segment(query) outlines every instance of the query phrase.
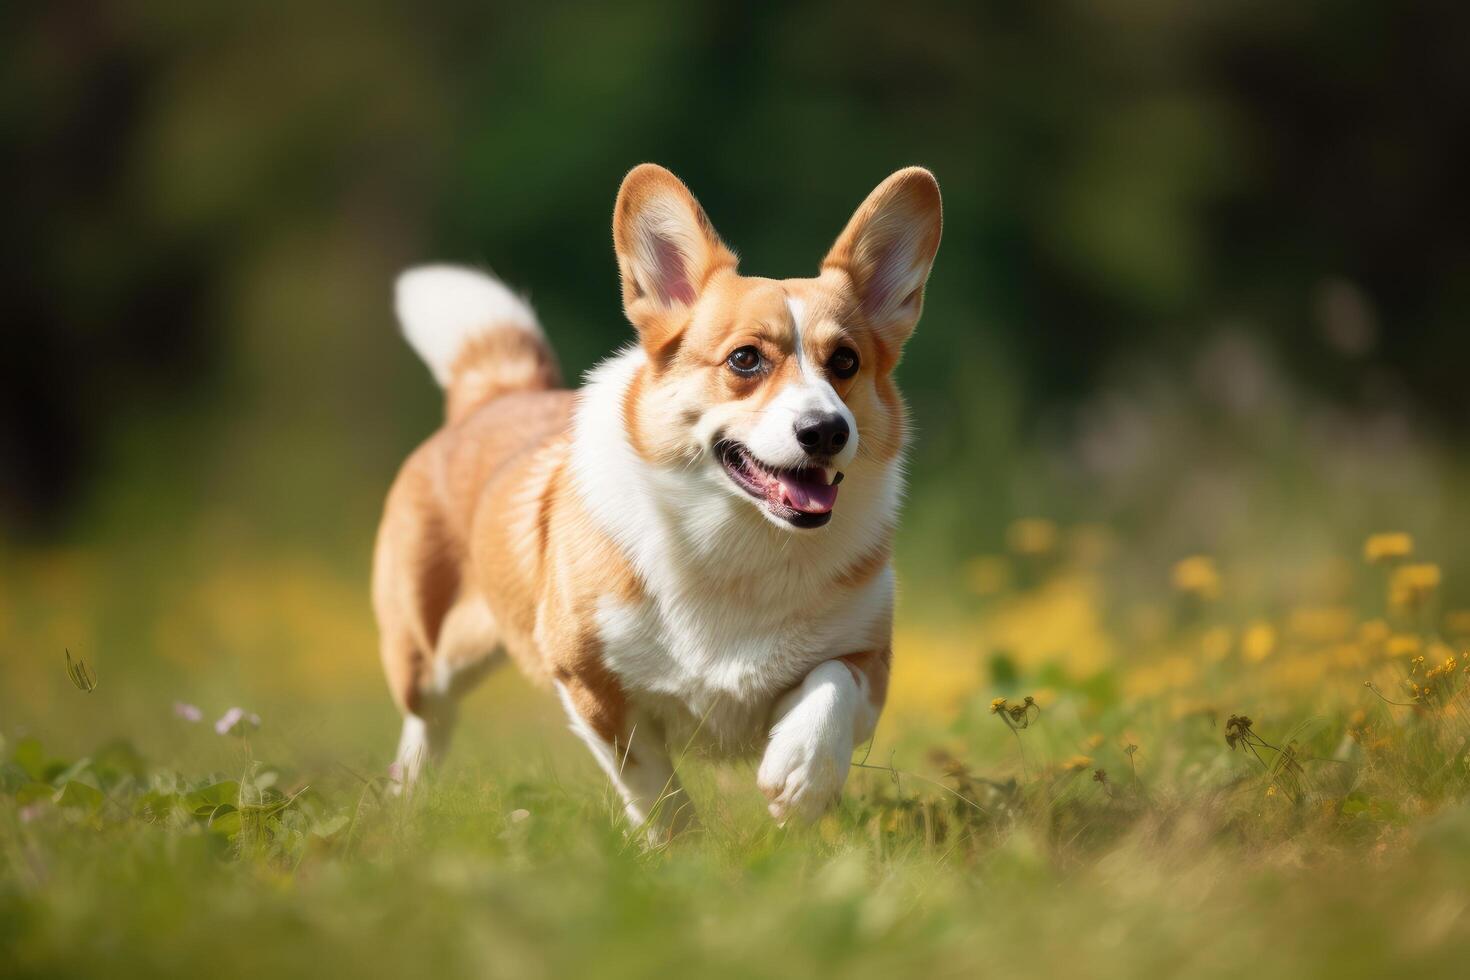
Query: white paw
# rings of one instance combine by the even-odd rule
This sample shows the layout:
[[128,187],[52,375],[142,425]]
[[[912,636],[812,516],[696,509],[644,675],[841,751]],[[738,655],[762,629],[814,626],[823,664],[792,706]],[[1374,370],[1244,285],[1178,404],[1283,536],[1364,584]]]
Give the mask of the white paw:
[[839,799],[850,766],[852,750],[851,721],[832,711],[830,706],[815,699],[800,702],[774,729],[758,772],[758,785],[769,801],[768,809],[773,817],[783,824],[792,817],[803,822],[813,822]]

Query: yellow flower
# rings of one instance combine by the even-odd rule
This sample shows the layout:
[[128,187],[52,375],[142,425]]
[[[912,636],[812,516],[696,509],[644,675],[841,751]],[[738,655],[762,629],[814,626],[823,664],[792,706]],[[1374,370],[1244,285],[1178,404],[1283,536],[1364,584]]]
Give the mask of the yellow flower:
[[1172,582],[1175,589],[1183,593],[1207,600],[1213,600],[1219,597],[1221,589],[1220,577],[1213,559],[1207,556],[1198,555],[1185,558],[1174,565],[1172,573]]
[[1064,762],[1063,767],[1066,771],[1075,772],[1079,772],[1091,768],[1093,761],[1091,757],[1084,755],[1075,755]]
[[1413,551],[1413,540],[1409,534],[1400,532],[1374,534],[1367,538],[1364,547],[1364,557],[1370,563],[1379,563],[1407,558]]
[[1020,555],[1033,557],[1049,554],[1055,550],[1058,540],[1058,530],[1056,524],[1049,520],[1038,518],[1023,518],[1013,522],[1007,530],[1007,539],[1010,549]]
[[1294,637],[1314,643],[1324,643],[1342,640],[1350,636],[1357,621],[1356,614],[1351,608],[1342,606],[1305,606],[1292,610],[1287,629]]
[[1276,644],[1276,632],[1270,624],[1263,621],[1255,621],[1247,629],[1241,641],[1241,654],[1248,663],[1258,663],[1266,659],[1274,651]]
[[990,710],[992,714],[997,714],[1007,709],[1007,699],[1003,697],[998,697],[993,699],[990,706]]
[[1389,583],[1389,599],[1391,604],[1400,608],[1416,608],[1424,603],[1428,598],[1440,585],[1441,575],[1439,565],[1425,563],[1399,566],[1394,572]]
[[1396,634],[1389,637],[1385,645],[1385,651],[1388,656],[1396,658],[1411,657],[1419,653],[1421,646],[1420,640],[1417,636],[1406,634]]

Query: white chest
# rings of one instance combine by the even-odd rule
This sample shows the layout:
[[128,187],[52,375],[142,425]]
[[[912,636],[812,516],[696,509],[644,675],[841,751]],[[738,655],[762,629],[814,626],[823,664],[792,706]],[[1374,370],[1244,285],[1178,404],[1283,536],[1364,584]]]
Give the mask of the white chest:
[[892,573],[885,570],[862,588],[834,598],[813,597],[794,584],[786,603],[749,595],[685,593],[671,597],[648,598],[633,604],[607,602],[599,608],[598,622],[603,662],[617,675],[634,709],[654,716],[676,747],[690,741],[724,754],[740,754],[758,747],[765,737],[773,702],[819,663],[838,656],[870,650],[889,619],[893,595]]

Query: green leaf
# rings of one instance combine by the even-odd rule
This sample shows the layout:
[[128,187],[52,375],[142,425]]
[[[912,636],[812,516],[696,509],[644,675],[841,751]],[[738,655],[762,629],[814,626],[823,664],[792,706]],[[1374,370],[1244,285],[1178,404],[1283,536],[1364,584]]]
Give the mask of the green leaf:
[[150,791],[137,799],[134,805],[134,814],[141,818],[155,820],[164,820],[177,808],[182,805],[182,800],[177,794],[154,791]]
[[103,793],[96,788],[78,780],[73,780],[66,783],[55,795],[54,800],[57,806],[81,809],[94,814],[101,806],[105,799]]
[[241,828],[241,814],[233,805],[223,804],[212,809],[208,816],[206,826],[213,833],[231,837],[239,833]]
[[187,794],[184,799],[185,806],[196,813],[202,808],[207,810],[223,804],[228,804],[233,807],[238,803],[240,787],[237,781],[229,780],[215,783],[193,791]]
[[63,786],[91,770],[91,759],[84,757],[50,776],[50,782],[57,786]]

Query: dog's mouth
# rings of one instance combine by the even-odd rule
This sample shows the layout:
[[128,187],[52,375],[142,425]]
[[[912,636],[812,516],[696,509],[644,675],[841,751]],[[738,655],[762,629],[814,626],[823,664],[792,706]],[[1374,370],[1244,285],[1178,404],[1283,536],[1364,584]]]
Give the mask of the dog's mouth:
[[786,469],[771,467],[758,460],[743,444],[730,440],[723,440],[715,445],[715,451],[726,473],[735,484],[753,498],[760,500],[772,515],[798,528],[818,528],[830,521],[843,474],[831,468],[817,467]]

